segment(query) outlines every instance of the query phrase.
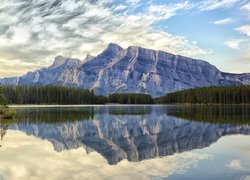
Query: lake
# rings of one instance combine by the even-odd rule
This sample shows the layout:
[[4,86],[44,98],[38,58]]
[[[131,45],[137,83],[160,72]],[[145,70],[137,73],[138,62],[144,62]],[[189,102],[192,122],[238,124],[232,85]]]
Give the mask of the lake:
[[137,105],[112,105],[108,106],[16,106],[17,113],[14,120],[0,120],[1,139],[0,144],[0,179],[100,179],[226,179],[250,179],[250,106],[245,105],[233,106],[165,106],[155,105],[149,106]]

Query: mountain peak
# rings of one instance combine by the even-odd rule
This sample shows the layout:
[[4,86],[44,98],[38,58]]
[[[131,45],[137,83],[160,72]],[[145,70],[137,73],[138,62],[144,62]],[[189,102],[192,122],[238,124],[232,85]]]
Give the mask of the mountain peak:
[[122,48],[122,47],[115,43],[110,43],[109,42],[108,47],[117,47]]
[[96,57],[89,54],[88,53],[84,60],[84,62],[90,61],[91,60],[95,58]]
[[50,67],[55,68],[59,66],[60,66],[66,62],[66,58],[60,55],[56,56],[53,63]]
[[118,51],[123,50],[123,48],[117,44],[113,43],[109,43],[111,44],[108,44],[108,46],[107,50],[116,51],[114,52]]
[[69,66],[75,66],[75,65],[77,66],[83,63],[81,62],[83,61],[78,60],[80,59],[72,58],[67,58],[60,55],[58,56],[56,56],[54,61],[52,65],[48,68],[50,68],[54,69],[63,65],[66,64]]

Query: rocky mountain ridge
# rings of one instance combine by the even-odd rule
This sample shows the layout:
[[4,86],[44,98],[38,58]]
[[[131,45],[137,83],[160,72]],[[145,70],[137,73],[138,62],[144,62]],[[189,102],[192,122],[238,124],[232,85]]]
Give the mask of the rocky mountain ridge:
[[131,46],[125,49],[116,44],[111,43],[105,50],[96,57],[89,55],[82,61],[78,59],[68,58],[57,56],[53,64],[47,68],[43,68],[33,72],[29,72],[21,77],[6,78],[0,79],[0,83],[4,85],[33,85],[35,86],[50,85],[73,86],[85,89],[93,89],[96,94],[107,95],[111,93],[144,93],[149,94],[155,97],[163,96],[167,93],[190,88],[209,86],[240,85],[250,85],[250,74],[232,74],[222,72],[212,65],[205,61],[190,58],[161,51],[157,51],[135,46]]

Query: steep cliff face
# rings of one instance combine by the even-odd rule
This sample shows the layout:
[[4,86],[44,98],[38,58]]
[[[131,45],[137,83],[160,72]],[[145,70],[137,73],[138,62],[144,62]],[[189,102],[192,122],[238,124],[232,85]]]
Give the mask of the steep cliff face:
[[110,164],[115,164],[124,159],[131,161],[139,161],[160,156],[165,156],[194,149],[204,148],[216,141],[221,137],[230,134],[250,134],[250,129],[249,125],[241,125],[237,126],[231,125],[222,125],[187,121],[182,119],[168,116],[164,110],[164,109],[159,108],[152,109],[148,114],[132,115],[115,115],[105,110],[101,113],[96,113],[92,120],[86,120],[53,124],[45,123],[18,123],[15,128],[26,133],[49,141],[53,144],[56,151],[60,151],[70,149],[75,149],[80,147],[84,147],[89,151],[93,150],[98,152],[104,156]]
[[111,93],[146,93],[156,97],[165,95],[166,93],[196,87],[227,85],[250,85],[250,74],[236,74],[224,73],[220,71],[214,66],[204,61],[194,59],[168,53],[161,51],[156,51],[139,47],[132,46],[125,49],[116,44],[109,44],[106,50],[104,51],[96,57],[88,55],[83,62],[77,59],[66,58],[59,56],[55,58],[55,62],[48,68],[43,68],[37,71],[28,73],[20,77],[0,79],[0,84],[17,85],[22,85],[26,84],[33,85],[46,85],[50,84],[54,85],[75,86],[86,89],[94,89],[97,94],[107,95]]

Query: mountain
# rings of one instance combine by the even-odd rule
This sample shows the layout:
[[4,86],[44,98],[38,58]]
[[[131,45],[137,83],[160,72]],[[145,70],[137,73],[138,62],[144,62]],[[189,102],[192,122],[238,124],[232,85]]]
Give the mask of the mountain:
[[0,83],[4,85],[39,85],[51,85],[74,86],[86,89],[94,89],[96,94],[107,95],[110,93],[146,93],[156,97],[162,96],[170,92],[197,87],[212,86],[237,85],[250,85],[250,74],[234,74],[222,72],[212,65],[207,62],[165,52],[146,49],[141,47],[131,46],[125,49],[116,44],[111,43],[103,52],[96,57],[89,55],[82,61],[78,59],[67,58],[60,56],[56,57],[54,63],[50,66],[33,72],[29,72],[21,77],[7,78],[0,79]]
[[22,85],[47,85],[51,84],[56,85],[61,85],[70,86],[79,84],[78,79],[78,69],[82,64],[83,66],[83,62],[78,59],[69,58],[65,58],[61,56],[57,56],[55,59],[53,64],[47,68],[43,68],[33,72],[29,72],[21,77],[7,78],[0,79],[0,83],[4,85],[15,85],[13,86]]

